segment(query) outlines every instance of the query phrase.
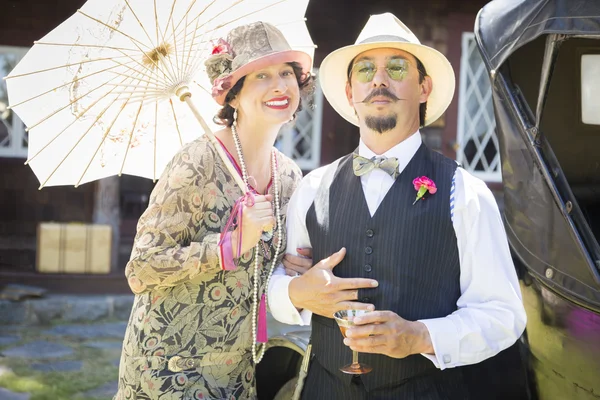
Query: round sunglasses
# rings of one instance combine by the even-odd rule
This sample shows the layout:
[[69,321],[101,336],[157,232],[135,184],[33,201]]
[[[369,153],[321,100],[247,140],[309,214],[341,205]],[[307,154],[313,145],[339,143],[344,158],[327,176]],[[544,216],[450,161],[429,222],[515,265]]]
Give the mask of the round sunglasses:
[[[355,75],[357,80],[362,83],[366,83],[372,81],[379,67],[373,62],[369,60],[360,60],[354,64],[350,73]],[[384,67],[389,77],[396,81],[402,81],[408,73],[410,63],[408,60],[400,58],[392,58],[387,61],[385,67]],[[421,74],[424,74],[420,71]]]

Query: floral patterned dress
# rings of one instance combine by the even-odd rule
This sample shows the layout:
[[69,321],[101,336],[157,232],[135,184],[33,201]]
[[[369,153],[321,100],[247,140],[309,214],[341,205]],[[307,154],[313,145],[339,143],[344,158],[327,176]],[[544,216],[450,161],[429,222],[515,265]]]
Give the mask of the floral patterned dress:
[[[254,252],[250,251],[241,257],[236,270],[223,270],[218,241],[236,200],[243,195],[239,174],[218,143],[205,135],[184,147],[167,167],[151,196],[149,206],[140,219],[131,258],[126,268],[127,281],[136,296],[125,336],[119,374],[119,390],[114,399],[157,399],[161,400],[198,399],[256,399],[254,368],[251,353],[252,339],[252,300]],[[282,219],[286,214],[287,205],[302,173],[294,162],[278,152],[277,156]],[[260,294],[265,290],[265,282],[271,262],[261,253]],[[272,258],[279,235],[275,234],[266,257]]]

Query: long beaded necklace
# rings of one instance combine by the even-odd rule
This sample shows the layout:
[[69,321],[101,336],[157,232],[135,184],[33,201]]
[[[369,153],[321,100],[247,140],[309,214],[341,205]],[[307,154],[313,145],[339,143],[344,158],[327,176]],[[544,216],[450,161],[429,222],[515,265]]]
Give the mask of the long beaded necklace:
[[[257,329],[258,309],[259,297],[258,299],[259,285],[259,262],[260,244],[257,243],[254,250],[254,271],[253,294],[252,319],[252,331],[253,335],[252,350],[253,363],[258,364],[262,359],[266,349],[266,344],[263,344],[258,354],[257,351]],[[273,255],[271,264],[265,285],[265,302],[267,301],[266,297],[266,293],[281,247],[282,242],[281,237],[281,226],[280,203],[278,185],[276,151],[271,151],[271,164],[276,220],[277,225],[276,229],[279,237],[276,244],[275,254]],[[231,128],[234,141],[242,173],[243,180],[246,186],[246,190],[250,191],[248,176],[236,127],[238,119],[234,117],[234,122]]]

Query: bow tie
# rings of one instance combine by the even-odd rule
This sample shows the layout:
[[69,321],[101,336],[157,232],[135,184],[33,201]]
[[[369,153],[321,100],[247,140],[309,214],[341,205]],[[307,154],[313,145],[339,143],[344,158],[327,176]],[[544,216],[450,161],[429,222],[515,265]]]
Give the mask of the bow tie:
[[399,175],[398,169],[399,163],[398,159],[394,157],[387,158],[383,157],[373,157],[368,159],[353,152],[353,171],[356,176],[361,176],[372,171],[374,168],[378,168],[386,172],[394,179]]

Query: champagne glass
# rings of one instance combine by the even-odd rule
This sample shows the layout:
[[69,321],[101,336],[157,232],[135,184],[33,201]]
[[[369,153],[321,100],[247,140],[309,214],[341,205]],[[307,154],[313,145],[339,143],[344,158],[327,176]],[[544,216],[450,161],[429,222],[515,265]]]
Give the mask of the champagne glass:
[[[335,313],[334,317],[344,338],[346,337],[346,332],[347,328],[354,325],[353,319],[370,311],[364,310],[343,310]],[[366,364],[362,364],[358,362],[358,352],[353,350],[352,363],[340,368],[340,371],[349,374],[364,374],[372,371],[372,367]]]

